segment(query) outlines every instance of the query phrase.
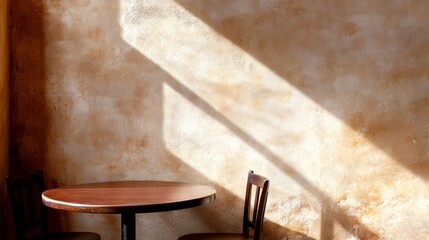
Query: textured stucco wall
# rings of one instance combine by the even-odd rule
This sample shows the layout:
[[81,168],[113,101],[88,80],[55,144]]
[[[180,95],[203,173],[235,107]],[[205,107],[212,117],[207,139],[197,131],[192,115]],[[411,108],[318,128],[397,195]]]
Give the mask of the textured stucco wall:
[[8,34],[8,0],[0,1],[0,184],[0,210],[1,214],[0,219],[0,231],[2,236],[7,237],[9,232],[6,223],[8,222],[6,213],[8,205],[6,205],[7,197],[4,181],[5,177],[8,173],[8,166],[9,126],[8,118],[9,120],[9,57]]
[[[171,212],[139,215],[137,233],[141,239],[173,239],[182,234],[195,231],[240,231],[244,184],[248,170],[252,169],[271,178],[271,186],[264,230],[264,239],[424,239],[428,236],[429,176],[429,55],[429,1],[299,1],[259,0],[201,1],[193,0],[109,1],[99,0],[53,1],[33,0],[30,5],[16,1],[12,3],[13,66],[12,119],[14,167],[18,171],[39,167],[44,168],[53,184],[61,185],[93,181],[135,179],[179,180],[213,185],[219,192],[215,203],[200,208]],[[81,214],[61,214],[62,228],[99,231],[105,239],[119,239],[119,216]]]

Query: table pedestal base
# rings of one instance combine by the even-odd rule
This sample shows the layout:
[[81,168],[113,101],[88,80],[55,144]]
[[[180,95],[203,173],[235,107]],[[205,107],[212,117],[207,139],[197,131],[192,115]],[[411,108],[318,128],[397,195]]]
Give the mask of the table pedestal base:
[[136,238],[136,231],[135,227],[136,225],[135,220],[136,218],[134,213],[122,213],[121,216],[121,228],[122,240],[135,240]]

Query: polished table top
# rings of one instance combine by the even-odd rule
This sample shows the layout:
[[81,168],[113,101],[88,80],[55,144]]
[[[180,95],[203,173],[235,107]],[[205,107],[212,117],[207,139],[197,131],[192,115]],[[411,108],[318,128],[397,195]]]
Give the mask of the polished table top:
[[209,203],[215,200],[216,194],[216,190],[211,187],[194,184],[176,182],[160,181],[115,181],[113,182],[103,182],[83,184],[67,186],[48,190],[42,193],[42,201],[46,206],[57,209],[76,212],[114,214],[116,213],[121,214],[121,235],[123,240],[136,240],[135,221],[135,213],[141,213],[169,211],[194,207]]
[[193,207],[212,202],[215,198],[216,194],[216,190],[211,187],[194,184],[176,182],[160,181],[117,181],[113,182],[104,182],[83,184],[68,186],[47,190],[42,195],[42,199],[44,204],[49,207],[69,211],[95,213],[118,213],[129,212],[138,213],[167,211]]

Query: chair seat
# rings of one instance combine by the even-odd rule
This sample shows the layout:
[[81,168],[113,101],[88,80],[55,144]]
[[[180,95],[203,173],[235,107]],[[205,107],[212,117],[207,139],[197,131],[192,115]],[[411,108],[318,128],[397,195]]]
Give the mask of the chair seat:
[[51,233],[50,232],[48,236],[36,236],[29,239],[30,240],[101,240],[101,236],[99,234],[91,232],[57,232],[55,233]]
[[251,236],[246,236],[242,234],[238,233],[196,233],[194,234],[188,234],[180,237],[179,240],[250,240],[254,238]]

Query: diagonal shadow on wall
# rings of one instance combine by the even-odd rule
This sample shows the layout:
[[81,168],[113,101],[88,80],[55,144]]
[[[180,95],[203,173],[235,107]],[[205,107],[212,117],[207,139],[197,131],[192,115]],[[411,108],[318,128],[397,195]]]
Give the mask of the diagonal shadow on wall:
[[344,209],[339,206],[327,196],[319,189],[313,185],[304,177],[292,167],[286,163],[278,156],[265,147],[255,139],[212,107],[203,99],[175,79],[171,77],[165,79],[164,82],[179,93],[197,107],[227,128],[244,142],[262,155],[268,160],[278,167],[286,174],[297,182],[305,189],[317,197],[324,207],[324,211],[322,213],[322,222],[321,231],[323,237],[332,238],[332,229],[333,225],[331,216],[335,216],[335,220],[339,222],[346,230],[353,232],[355,227],[358,225],[360,229],[360,236],[366,238],[372,238],[377,236],[377,234],[373,232],[356,218],[352,218],[346,214]]
[[[425,12],[429,7],[427,3],[421,2],[410,5],[393,4],[384,2],[366,2],[354,5],[349,2],[333,1],[241,1],[243,2],[216,0],[212,1],[176,0],[176,2],[239,47],[251,55],[352,128],[357,133],[343,137],[342,142],[350,149],[359,149],[358,136],[362,136],[374,144],[403,166],[424,179],[429,179],[429,129],[426,122],[429,116],[429,99],[427,95],[429,72],[427,66],[429,62],[429,28],[425,22]],[[410,16],[415,20],[414,24],[405,21]]]

